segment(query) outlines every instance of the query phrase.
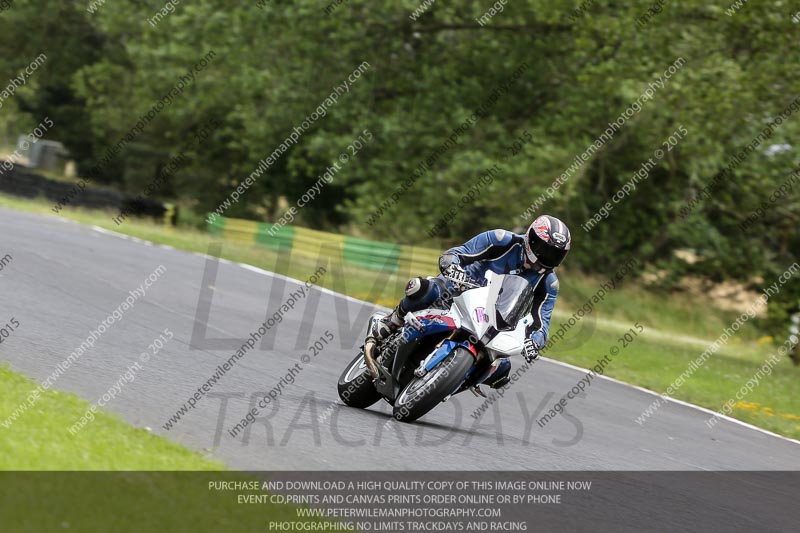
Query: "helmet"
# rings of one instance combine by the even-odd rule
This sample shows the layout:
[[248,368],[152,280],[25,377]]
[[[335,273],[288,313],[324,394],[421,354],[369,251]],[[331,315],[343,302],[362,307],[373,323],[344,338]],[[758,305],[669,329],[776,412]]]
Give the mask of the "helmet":
[[524,236],[525,253],[533,268],[541,270],[554,268],[560,265],[570,249],[571,243],[571,234],[566,225],[559,219],[549,215],[542,215],[535,219],[528,229]]

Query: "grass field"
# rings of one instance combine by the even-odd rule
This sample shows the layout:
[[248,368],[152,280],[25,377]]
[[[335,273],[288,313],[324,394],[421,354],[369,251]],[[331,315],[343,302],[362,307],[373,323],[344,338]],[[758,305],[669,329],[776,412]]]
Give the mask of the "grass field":
[[[226,491],[209,489],[209,482],[243,480],[246,474],[208,472],[0,472],[0,496],[3,506],[0,530],[10,533],[36,533],[62,531],[81,533],[112,532],[170,532],[183,533],[189,531],[269,531],[269,521],[292,521],[304,524],[322,522],[309,518],[298,519],[295,506],[266,503],[252,505],[238,504],[238,494],[264,494],[259,491]],[[314,531],[327,530],[318,526]]]
[[[217,470],[225,468],[221,463],[205,458],[165,439],[133,427],[114,415],[102,413],[73,436],[66,430],[90,407],[87,402],[72,394],[52,390],[46,392],[27,410],[7,427],[0,424],[0,470],[39,470],[48,469],[71,470]],[[25,401],[36,386],[34,382],[0,365],[0,422],[7,422],[7,418]]]
[[[629,281],[617,288],[558,343],[546,352],[549,357],[582,366],[590,366],[637,320],[646,328],[644,334],[608,367],[607,375],[662,393],[737,317],[738,313],[719,309],[692,300],[684,294],[654,293]],[[764,361],[778,349],[771,341],[763,339],[754,323],[748,323],[681,386],[673,396],[717,411],[758,371]],[[732,416],[783,435],[800,438],[800,370],[785,357],[765,381],[736,405]],[[70,208],[62,213],[74,220],[190,251],[214,254],[214,239],[207,233],[192,229],[170,227],[142,220],[129,220],[118,226],[111,220],[115,213]],[[359,269],[348,265],[328,265],[331,273],[322,279],[322,286],[362,299],[389,306],[394,305],[402,292],[407,277]],[[325,261],[296,254],[288,258],[271,251],[242,244],[225,242],[218,254],[231,260],[250,264],[299,279],[306,279]],[[582,275],[567,268],[560,272],[561,290],[551,332],[597,291],[604,279]],[[0,207],[51,214],[49,202],[23,200],[0,195]],[[419,274],[433,274],[437,265],[431,265],[431,272]]]
[[[99,413],[93,421],[72,437],[66,429],[87,410],[89,403],[72,394],[48,390],[8,428],[0,425],[0,500],[3,512],[0,518],[0,531],[20,533],[65,530],[81,532],[111,531],[128,532],[153,531],[264,531],[268,521],[298,520],[295,507],[281,504],[240,505],[236,494],[254,492],[209,490],[209,481],[228,481],[248,479],[244,473],[228,472],[222,464],[129,424],[112,414]],[[17,409],[37,386],[34,382],[0,365],[0,422]]]
[[[715,354],[683,383],[673,397],[712,409],[719,409],[730,399],[735,399],[736,392],[755,374],[772,351],[769,346],[741,343],[727,350]],[[618,355],[606,369],[606,375],[659,392],[664,392],[689,366],[705,348],[692,349],[684,345],[665,342],[662,338],[654,341],[646,328],[644,334]],[[794,438],[800,438],[800,403],[798,399],[800,371],[786,358],[775,367],[771,375],[737,404],[730,416],[774,432]],[[549,357],[583,367],[593,366],[600,357],[608,352],[609,347],[618,343],[619,334],[599,328],[585,345],[567,350],[554,350]]]

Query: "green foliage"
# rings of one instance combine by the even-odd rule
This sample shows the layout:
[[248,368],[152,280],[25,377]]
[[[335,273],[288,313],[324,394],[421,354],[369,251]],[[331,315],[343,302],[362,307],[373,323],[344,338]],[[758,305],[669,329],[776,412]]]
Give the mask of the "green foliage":
[[[614,259],[634,255],[677,276],[692,272],[714,279],[771,280],[795,260],[798,247],[799,186],[742,231],[740,226],[798,165],[797,148],[771,156],[768,147],[800,139],[800,111],[787,118],[766,141],[732,170],[684,219],[679,214],[800,92],[800,46],[791,3],[774,0],[748,3],[730,17],[723,6],[697,0],[672,0],[644,26],[636,22],[649,5],[598,0],[576,14],[579,2],[514,0],[482,27],[476,20],[494,4],[490,1],[436,2],[416,21],[409,17],[420,1],[381,2],[352,0],[325,14],[325,2],[230,2],[203,0],[182,3],[154,26],[147,22],[165,5],[161,0],[107,2],[90,15],[86,1],[55,4],[21,0],[0,17],[0,79],[10,78],[44,48],[49,60],[14,101],[36,123],[48,113],[58,125],[52,134],[73,150],[83,174],[210,49],[217,55],[195,81],[147,126],[132,149],[126,149],[105,169],[103,180],[136,192],[211,119],[222,123],[204,142],[187,150],[191,162],[176,172],[163,192],[198,212],[213,210],[364,60],[370,67],[225,214],[275,221],[366,127],[375,137],[301,214],[298,222],[307,226],[402,242],[417,242],[488,166],[500,161],[523,130],[531,133],[534,140],[504,166],[504,171],[442,234],[444,246],[488,227],[521,228],[527,221],[519,216],[680,56],[687,61],[628,122],[564,183],[540,209],[561,216],[571,225],[576,242],[569,262],[587,271],[608,272],[618,268]],[[501,88],[500,97],[373,226],[366,223],[372,213],[461,124]],[[689,132],[609,215],[588,233],[580,228],[680,126]],[[775,331],[800,298],[795,282],[774,301]],[[692,250],[700,260],[688,265],[673,254],[678,249]],[[527,66],[519,79],[502,87],[521,63]]]

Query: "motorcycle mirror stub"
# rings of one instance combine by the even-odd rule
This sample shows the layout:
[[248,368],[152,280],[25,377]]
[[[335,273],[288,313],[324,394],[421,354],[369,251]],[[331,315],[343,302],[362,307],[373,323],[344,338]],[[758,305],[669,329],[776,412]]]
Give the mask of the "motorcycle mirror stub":
[[488,283],[489,291],[487,298],[486,313],[489,319],[489,325],[497,330],[496,303],[497,298],[502,287],[502,280],[504,276],[488,270],[485,275]]

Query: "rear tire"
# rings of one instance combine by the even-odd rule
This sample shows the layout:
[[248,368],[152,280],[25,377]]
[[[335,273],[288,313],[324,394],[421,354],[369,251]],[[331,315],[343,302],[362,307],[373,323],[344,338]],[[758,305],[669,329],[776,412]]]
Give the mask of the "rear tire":
[[397,420],[404,422],[412,422],[426,414],[445,398],[452,393],[463,381],[467,372],[474,363],[474,357],[468,350],[462,347],[457,347],[435,368],[421,378],[414,378],[401,392],[394,404],[393,415]]
[[350,362],[341,375],[338,382],[338,390],[339,396],[344,403],[349,406],[359,408],[365,408],[370,406],[377,402],[382,397],[374,387],[372,377],[366,365],[362,351]]

